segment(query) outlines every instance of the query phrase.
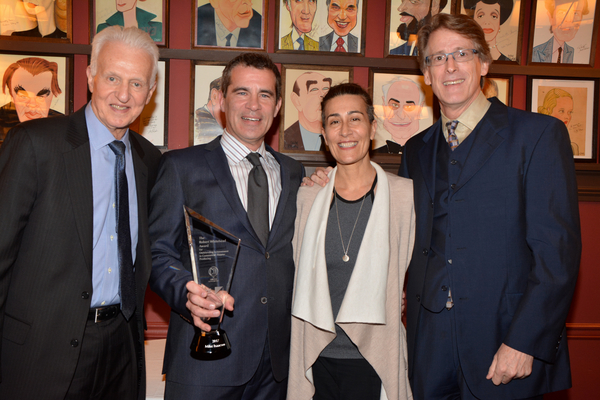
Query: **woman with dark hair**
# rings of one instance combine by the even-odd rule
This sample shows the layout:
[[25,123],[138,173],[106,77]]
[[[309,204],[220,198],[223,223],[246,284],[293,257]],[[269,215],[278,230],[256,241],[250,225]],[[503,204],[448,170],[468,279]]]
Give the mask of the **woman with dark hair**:
[[496,39],[500,30],[500,26],[505,23],[512,13],[513,5],[513,0],[464,0],[465,13],[474,19],[482,28],[484,32],[486,40],[490,48],[493,60],[508,61],[512,61],[507,57],[501,53],[497,47]]
[[329,182],[323,187],[318,185],[301,187],[298,193],[295,232],[293,243],[296,272],[292,317],[292,329],[288,399],[339,399],[352,400],[407,399],[412,397],[407,376],[406,355],[406,332],[401,320],[402,293],[405,273],[412,254],[415,222],[412,181],[385,172],[369,159],[369,151],[376,129],[372,99],[359,85],[346,83],[332,87],[324,98],[322,104],[323,137],[337,165],[329,174]]

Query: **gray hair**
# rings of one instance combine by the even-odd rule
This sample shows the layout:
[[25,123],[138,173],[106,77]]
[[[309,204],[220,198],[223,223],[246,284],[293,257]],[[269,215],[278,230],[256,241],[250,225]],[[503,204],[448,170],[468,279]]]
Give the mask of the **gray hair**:
[[425,101],[425,95],[421,88],[420,84],[416,82],[409,78],[399,76],[391,80],[386,84],[382,86],[382,89],[384,97],[387,101],[387,94],[389,89],[394,83],[399,82],[406,82],[414,84],[417,88],[419,93],[419,105],[423,104]]
[[[329,7],[331,3],[331,0],[326,0],[326,6]],[[356,0],[356,4],[357,10],[358,12],[359,2],[361,0]]]
[[148,33],[140,29],[133,27],[124,28],[120,26],[112,26],[104,29],[95,36],[92,43],[91,61],[90,64],[92,76],[95,76],[97,71],[97,59],[103,47],[108,43],[121,43],[131,48],[143,50],[152,58],[153,68],[150,85],[151,88],[156,80],[158,69],[159,49]]

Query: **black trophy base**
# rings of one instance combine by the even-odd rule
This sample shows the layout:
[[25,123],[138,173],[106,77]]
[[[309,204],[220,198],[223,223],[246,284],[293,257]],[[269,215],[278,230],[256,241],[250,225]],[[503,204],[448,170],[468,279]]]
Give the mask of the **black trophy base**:
[[229,340],[225,331],[221,329],[206,332],[196,329],[196,333],[191,345],[191,356],[196,359],[201,360],[218,360],[227,357],[231,352],[231,348]]

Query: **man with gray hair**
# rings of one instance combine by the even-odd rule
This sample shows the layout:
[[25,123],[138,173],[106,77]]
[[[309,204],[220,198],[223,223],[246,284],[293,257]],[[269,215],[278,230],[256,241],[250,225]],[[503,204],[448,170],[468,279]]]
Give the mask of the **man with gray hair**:
[[375,150],[378,152],[385,152],[394,154],[398,154],[402,152],[402,148],[408,139],[418,133],[422,108],[425,103],[425,96],[418,84],[409,78],[401,77],[397,77],[382,87],[383,93],[383,127],[391,136],[391,140],[386,140],[386,145]]
[[147,200],[155,179],[160,153],[151,143],[128,128],[150,100],[156,86],[158,49],[148,34],[136,28],[123,28],[115,26],[104,30],[94,37],[91,62],[86,72],[92,97],[87,105],[69,116],[25,121],[11,130],[0,151],[0,189],[8,211],[0,215],[0,328],[0,399],[21,399],[141,399],[145,398],[143,311],[144,295],[151,268],[150,244],[147,223]]

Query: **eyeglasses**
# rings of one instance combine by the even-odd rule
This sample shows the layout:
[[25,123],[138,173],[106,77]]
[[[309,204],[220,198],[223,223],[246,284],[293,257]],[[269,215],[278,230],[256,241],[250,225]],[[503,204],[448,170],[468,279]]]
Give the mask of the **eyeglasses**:
[[462,49],[454,52],[446,53],[442,53],[434,54],[425,58],[426,66],[437,66],[445,64],[450,54],[456,62],[464,62],[472,60],[478,52],[476,49]]

